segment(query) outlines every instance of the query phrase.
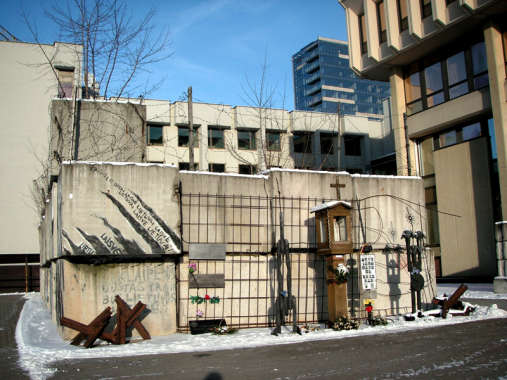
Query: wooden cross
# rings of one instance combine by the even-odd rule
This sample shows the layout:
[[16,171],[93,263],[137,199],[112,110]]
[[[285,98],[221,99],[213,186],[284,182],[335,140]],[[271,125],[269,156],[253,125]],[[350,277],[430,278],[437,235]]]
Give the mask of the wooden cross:
[[338,175],[337,177],[336,175],[336,182],[331,184],[330,185],[331,188],[335,188],[336,190],[337,196],[337,200],[339,200],[341,199],[340,188],[343,188],[347,185],[343,184],[340,184]]

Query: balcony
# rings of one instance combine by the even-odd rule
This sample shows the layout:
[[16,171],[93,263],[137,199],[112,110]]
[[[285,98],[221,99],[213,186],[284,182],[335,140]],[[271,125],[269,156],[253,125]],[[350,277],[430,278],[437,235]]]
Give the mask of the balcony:
[[309,101],[308,103],[309,107],[312,107],[322,102],[322,95],[320,94],[313,96]]
[[319,61],[317,61],[313,63],[306,66],[305,71],[306,74],[309,74],[314,72],[320,69],[320,65]]
[[305,90],[304,95],[307,96],[313,95],[320,91],[321,91],[321,85],[319,82],[319,84],[312,86]]
[[306,63],[310,63],[314,61],[318,58],[319,54],[318,55],[318,50],[315,50],[308,55],[306,59]]
[[312,75],[308,78],[304,80],[304,84],[307,85],[314,83],[319,80],[320,80],[320,73],[318,72]]

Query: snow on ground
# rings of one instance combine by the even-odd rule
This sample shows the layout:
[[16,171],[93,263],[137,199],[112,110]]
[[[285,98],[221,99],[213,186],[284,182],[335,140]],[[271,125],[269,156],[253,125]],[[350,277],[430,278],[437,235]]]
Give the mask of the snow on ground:
[[[489,283],[479,283],[477,284],[467,284],[468,290],[463,294],[461,298],[466,299],[488,299],[492,300],[497,299],[507,299],[507,293],[493,293],[493,284]],[[460,284],[451,284],[448,283],[444,284],[438,284],[437,289],[437,293],[440,295],[445,293],[449,296],[458,288]]]
[[[390,323],[386,326],[373,327],[362,325],[359,330],[343,331],[335,331],[323,328],[301,335],[293,334],[288,327],[278,336],[272,336],[269,328],[244,329],[229,335],[215,335],[211,334],[193,335],[180,333],[162,337],[156,337],[147,341],[137,341],[126,345],[116,346],[103,343],[90,349],[72,346],[61,339],[38,293],[31,293],[26,295],[27,300],[22,310],[16,329],[16,339],[20,357],[19,364],[30,373],[31,379],[46,379],[55,371],[48,366],[53,362],[57,360],[133,356],[138,355],[159,354],[247,348],[269,345],[277,345],[301,342],[343,338],[377,334],[395,333],[415,329],[440,326],[493,318],[507,318],[507,312],[498,308],[495,304],[489,307],[478,306],[476,311],[468,317],[449,317],[445,320],[438,318],[430,317],[420,318],[413,322],[407,322],[399,317],[390,318]],[[448,294],[458,287],[454,284]],[[442,292],[439,285],[439,294],[443,293],[447,288]],[[485,289],[481,292],[488,293]]]

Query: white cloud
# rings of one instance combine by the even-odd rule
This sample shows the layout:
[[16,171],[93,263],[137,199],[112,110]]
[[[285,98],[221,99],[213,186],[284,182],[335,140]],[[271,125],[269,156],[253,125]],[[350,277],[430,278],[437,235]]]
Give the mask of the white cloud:
[[172,35],[175,36],[200,21],[209,17],[214,13],[222,9],[232,2],[230,0],[217,0],[211,1],[203,2],[195,6],[187,8],[182,11],[175,17],[176,21],[172,29]]

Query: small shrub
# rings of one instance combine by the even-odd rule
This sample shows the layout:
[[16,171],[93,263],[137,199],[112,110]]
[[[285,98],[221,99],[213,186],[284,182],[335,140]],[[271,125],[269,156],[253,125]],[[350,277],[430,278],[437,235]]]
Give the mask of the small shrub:
[[355,320],[352,320],[346,317],[342,316],[337,318],[337,319],[332,326],[332,329],[336,331],[358,329],[359,327],[359,322]]

